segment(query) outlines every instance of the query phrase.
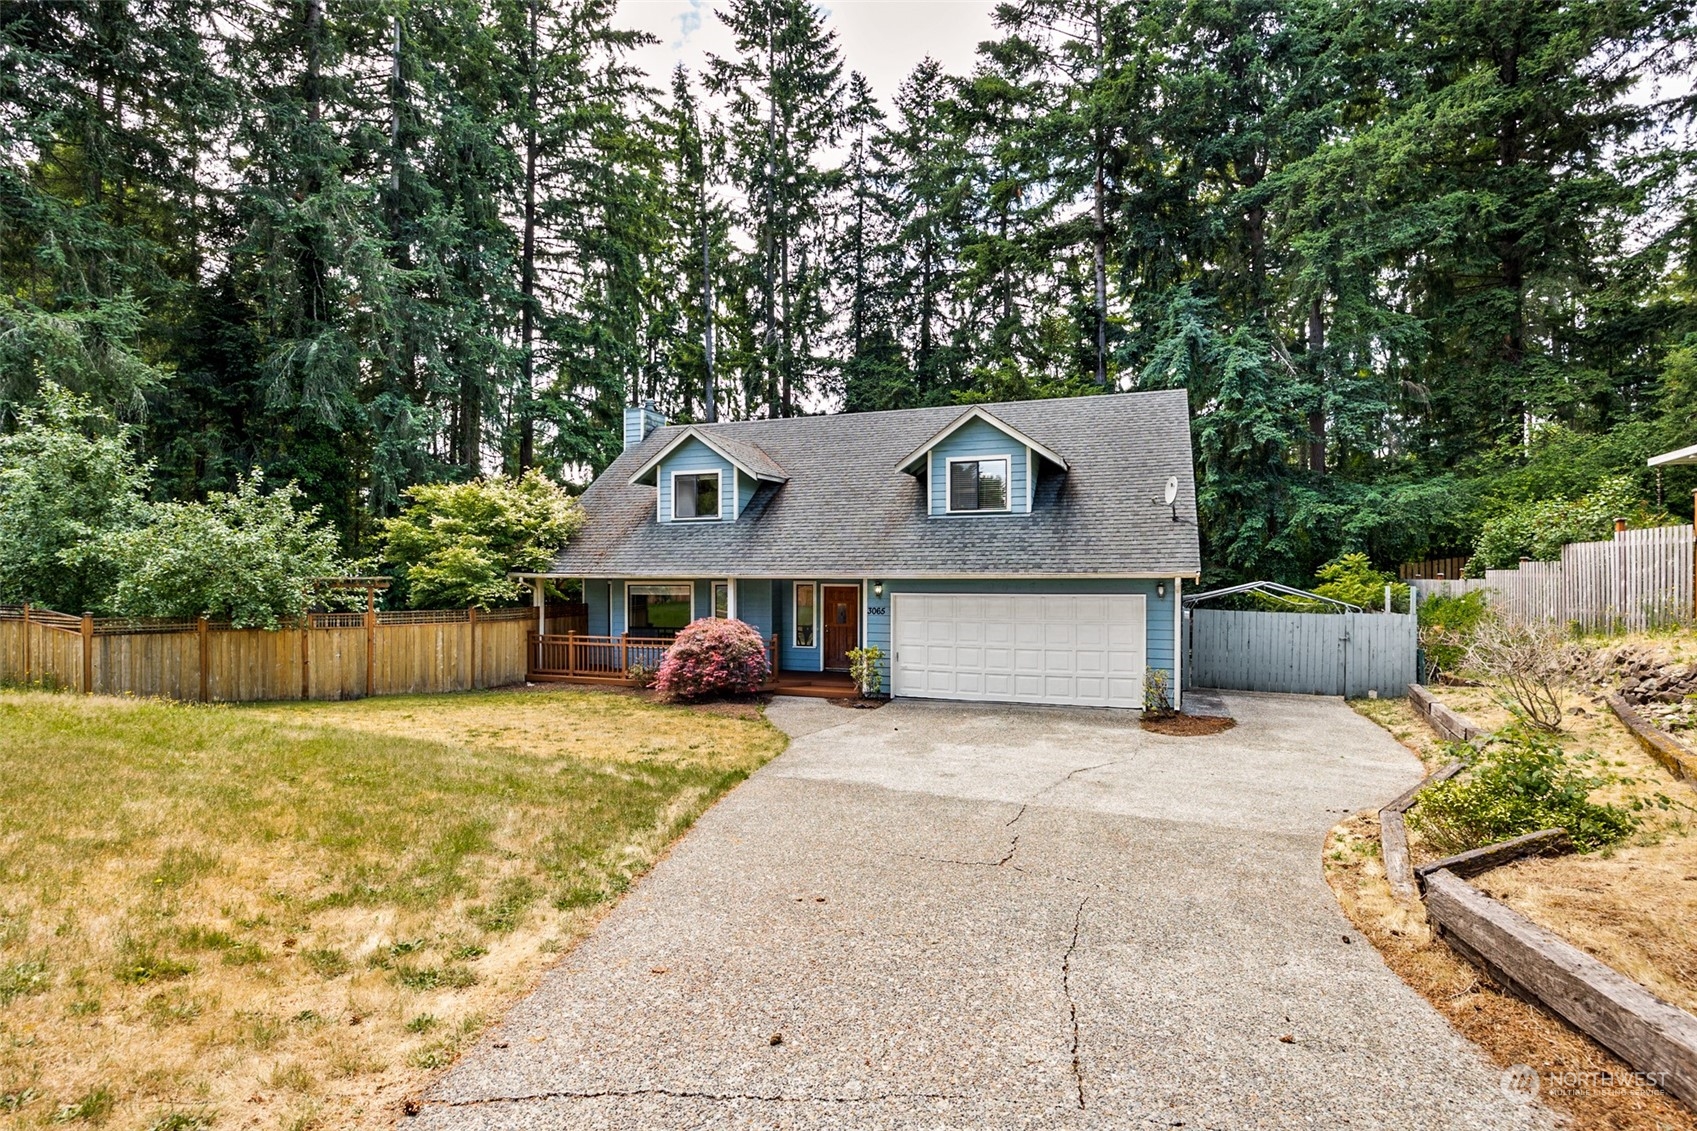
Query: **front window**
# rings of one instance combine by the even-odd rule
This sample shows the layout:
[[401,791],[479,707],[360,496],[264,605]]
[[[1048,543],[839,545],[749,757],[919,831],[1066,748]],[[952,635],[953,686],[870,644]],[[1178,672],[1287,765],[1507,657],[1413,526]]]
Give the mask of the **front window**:
[[716,519],[720,517],[720,476],[718,472],[677,474],[673,476],[674,519]]
[[690,622],[692,615],[692,591],[689,583],[632,584],[627,587],[627,630],[630,635],[649,637],[670,637]]
[[713,616],[722,619],[728,617],[728,582],[715,582],[713,586]]
[[1009,460],[1004,457],[948,461],[948,510],[952,512],[963,511],[1005,511],[1009,509]]
[[796,583],[794,606],[794,645],[798,648],[813,648],[815,643],[816,605],[816,587],[814,583]]

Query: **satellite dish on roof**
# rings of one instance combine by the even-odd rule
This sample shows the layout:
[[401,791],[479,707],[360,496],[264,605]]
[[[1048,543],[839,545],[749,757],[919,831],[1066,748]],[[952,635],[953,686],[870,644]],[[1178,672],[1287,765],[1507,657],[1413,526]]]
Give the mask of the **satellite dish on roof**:
[[1179,480],[1177,476],[1173,475],[1168,478],[1166,483],[1164,505],[1172,506],[1175,502],[1178,494],[1179,486]]

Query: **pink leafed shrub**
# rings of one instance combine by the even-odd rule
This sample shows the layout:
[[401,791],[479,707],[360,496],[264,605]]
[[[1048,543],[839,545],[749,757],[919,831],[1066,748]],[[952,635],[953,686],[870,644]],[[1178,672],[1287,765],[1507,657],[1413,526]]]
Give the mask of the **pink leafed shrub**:
[[661,661],[654,683],[656,689],[664,698],[680,700],[698,699],[719,694],[755,692],[760,689],[769,676],[769,664],[764,640],[758,630],[738,619],[704,618],[693,622],[680,631]]

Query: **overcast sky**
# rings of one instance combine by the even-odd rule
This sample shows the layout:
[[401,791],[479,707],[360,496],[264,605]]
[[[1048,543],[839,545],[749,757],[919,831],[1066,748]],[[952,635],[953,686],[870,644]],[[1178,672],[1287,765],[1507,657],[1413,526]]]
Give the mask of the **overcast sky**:
[[[898,84],[925,55],[933,56],[951,73],[962,74],[971,68],[977,43],[991,37],[993,0],[829,0],[820,4],[827,12],[828,25],[836,31],[847,71],[859,70],[868,77],[878,97],[887,106]],[[729,32],[713,12],[726,0],[619,0],[619,23],[657,35],[661,43],[641,50],[635,60],[647,70],[654,85],[667,89],[672,68],[680,61],[699,75],[710,52],[729,57],[735,53]]]

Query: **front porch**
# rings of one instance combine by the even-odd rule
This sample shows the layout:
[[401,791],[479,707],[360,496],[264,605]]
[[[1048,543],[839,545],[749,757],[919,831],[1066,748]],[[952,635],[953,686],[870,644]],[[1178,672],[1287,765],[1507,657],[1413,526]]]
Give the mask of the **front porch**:
[[[577,633],[542,634],[533,631],[528,634],[526,679],[530,682],[557,682],[640,687],[642,679],[632,677],[633,670],[650,673],[657,669],[671,641],[626,633],[616,636]],[[781,671],[779,642],[776,634],[766,639],[767,658],[771,675],[762,690],[771,693],[806,697],[841,698],[857,694],[852,678],[841,672]]]

